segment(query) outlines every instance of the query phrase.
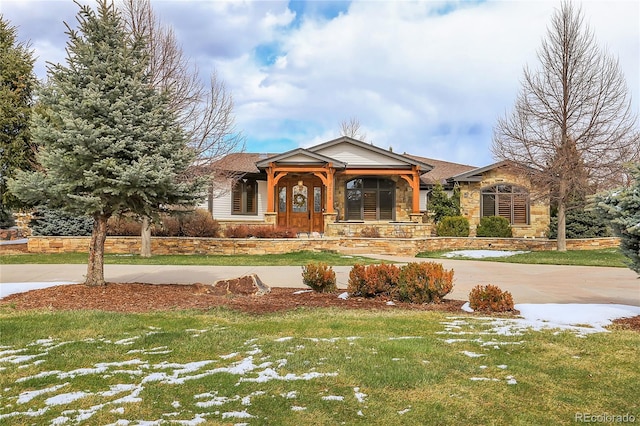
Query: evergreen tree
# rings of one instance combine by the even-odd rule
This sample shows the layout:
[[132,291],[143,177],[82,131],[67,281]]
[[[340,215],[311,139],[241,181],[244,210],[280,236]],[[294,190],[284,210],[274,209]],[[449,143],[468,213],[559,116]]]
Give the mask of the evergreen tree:
[[455,188],[452,197],[449,197],[440,183],[437,183],[432,190],[428,200],[428,204],[427,208],[433,219],[434,223],[438,223],[445,217],[452,217],[460,215],[460,191],[458,187]]
[[610,222],[611,226],[616,234],[621,237],[621,243],[620,247],[622,252],[629,260],[629,267],[640,275],[640,163],[636,163],[629,169],[634,179],[633,183],[629,187],[615,191],[602,195],[596,196],[596,211],[605,216]]
[[17,42],[17,29],[13,27],[0,14],[0,204],[0,210],[7,212],[7,208],[16,205],[18,200],[7,190],[6,181],[14,176],[17,170],[31,169],[34,161],[34,150],[31,146],[31,138],[29,130],[29,124],[33,99],[33,92],[37,84],[33,71],[34,59],[28,45]]
[[21,172],[11,184],[12,190],[28,203],[40,202],[54,208],[63,208],[72,213],[92,216],[94,220],[86,281],[88,285],[104,285],[103,260],[108,217],[125,212],[152,217],[165,206],[194,205],[202,191],[201,181],[188,182],[180,178],[194,158],[193,151],[188,148],[186,138],[168,104],[168,97],[152,89],[146,72],[145,40],[128,35],[112,2],[100,0],[96,12],[87,6],[81,6],[77,17],[79,28],[76,32],[68,26],[67,66],[56,64],[49,68],[50,85],[43,89],[40,100],[47,113],[34,113],[33,137],[41,148],[37,157],[43,169],[35,172]]

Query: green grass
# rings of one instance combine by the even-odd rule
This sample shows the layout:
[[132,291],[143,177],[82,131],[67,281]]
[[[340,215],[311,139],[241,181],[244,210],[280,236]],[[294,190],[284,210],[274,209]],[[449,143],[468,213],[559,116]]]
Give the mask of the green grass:
[[[533,264],[575,265],[588,266],[626,267],[625,258],[618,249],[600,249],[596,250],[578,250],[562,252],[554,251],[537,251],[505,257],[475,259],[467,257],[456,257],[452,259],[473,260],[478,260],[496,262],[512,263]],[[445,251],[420,252],[416,257],[425,258],[446,258],[442,255],[451,251],[449,250]]]
[[[89,416],[82,424],[99,425],[125,420],[133,424],[158,421],[205,419],[208,424],[294,425],[359,424],[363,425],[476,424],[574,424],[575,413],[640,415],[640,383],[637,379],[637,351],[640,334],[622,329],[580,338],[570,332],[526,332],[522,335],[500,336],[489,333],[487,322],[467,315],[457,331],[469,334],[445,335],[449,315],[437,312],[301,310],[255,317],[219,308],[208,313],[180,312],[125,314],[94,312],[17,312],[6,307],[0,310],[0,424],[49,424],[66,416],[69,424],[77,424],[79,415]],[[82,398],[57,405],[46,405],[47,398],[84,392]],[[223,417],[230,412],[247,412],[254,418]],[[118,385],[130,386],[112,394],[104,393]],[[474,359],[463,354],[463,350],[485,355]],[[449,344],[442,340],[452,337],[468,340]],[[266,380],[275,375],[299,380]],[[114,402],[128,396],[137,398],[130,402]],[[496,380],[473,381],[473,376]],[[26,392],[48,390],[40,395]],[[484,347],[480,342],[496,341]],[[508,384],[510,376],[518,384]]]
[[[301,251],[283,254],[253,255],[156,255],[149,258],[143,258],[138,255],[123,255],[109,254],[105,255],[105,264],[144,265],[199,265],[222,266],[240,266],[244,265],[261,266],[301,266],[313,262],[323,262],[333,266],[348,266],[357,263],[364,264],[381,263],[378,260],[361,256],[348,256],[333,252],[321,252]],[[60,254],[26,254],[4,255],[0,256],[0,264],[86,264],[89,256],[85,253],[62,253]]]

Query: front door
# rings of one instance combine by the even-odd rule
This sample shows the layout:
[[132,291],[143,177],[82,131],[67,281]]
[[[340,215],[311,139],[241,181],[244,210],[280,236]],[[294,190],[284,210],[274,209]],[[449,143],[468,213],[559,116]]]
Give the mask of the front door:
[[278,193],[278,225],[293,228],[298,232],[306,233],[313,232],[323,232],[324,228],[323,218],[324,204],[324,188],[320,179],[314,176],[298,177],[293,176],[281,179],[278,184],[277,195]]

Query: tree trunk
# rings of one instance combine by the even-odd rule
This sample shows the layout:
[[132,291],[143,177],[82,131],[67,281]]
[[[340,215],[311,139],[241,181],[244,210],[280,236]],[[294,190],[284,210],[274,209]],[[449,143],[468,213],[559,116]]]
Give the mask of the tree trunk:
[[105,285],[104,274],[104,246],[106,238],[107,221],[108,217],[104,215],[96,215],[94,218],[94,222],[90,244],[88,266],[85,284],[91,286],[96,286]]
[[565,205],[567,197],[566,195],[567,191],[567,184],[565,180],[561,179],[559,183],[558,211],[557,244],[557,251],[563,252],[567,252],[566,243],[566,205]]
[[143,217],[141,235],[141,254],[140,252],[141,257],[151,257],[151,222],[149,217]]

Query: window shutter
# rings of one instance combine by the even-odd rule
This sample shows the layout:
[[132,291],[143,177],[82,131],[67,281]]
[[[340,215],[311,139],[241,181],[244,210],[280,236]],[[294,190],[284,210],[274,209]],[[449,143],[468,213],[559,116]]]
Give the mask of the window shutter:
[[513,204],[514,217],[513,224],[528,224],[528,204],[526,196],[518,195],[514,195],[514,206]]
[[234,186],[232,197],[232,212],[237,214],[241,214],[242,212],[242,185],[243,184],[239,183]]
[[498,198],[498,215],[503,217],[507,219],[511,224],[511,215],[512,199],[510,195],[499,195]]
[[494,216],[495,214],[495,196],[490,194],[483,194],[482,199],[482,217],[490,216]]

